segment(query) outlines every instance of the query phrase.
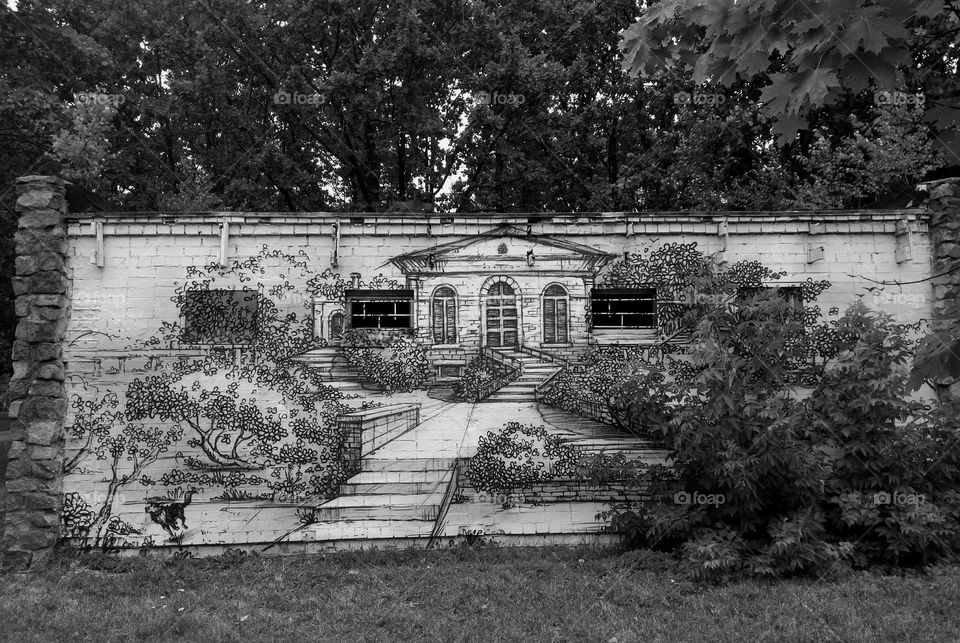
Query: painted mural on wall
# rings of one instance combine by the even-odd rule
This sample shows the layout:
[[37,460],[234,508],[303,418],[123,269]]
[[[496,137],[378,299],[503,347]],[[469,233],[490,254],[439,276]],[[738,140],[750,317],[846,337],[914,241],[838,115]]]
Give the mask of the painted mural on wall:
[[[688,381],[697,371],[688,344],[706,310],[765,294],[783,275],[752,261],[721,265],[691,244],[648,245],[618,258],[578,245],[500,229],[491,234],[392,259],[402,276],[318,273],[310,256],[265,247],[257,256],[190,268],[169,294],[180,318],[159,320],[155,335],[129,346],[120,367],[73,378],[63,519],[63,536],[74,545],[103,548],[250,544],[268,548],[282,542],[414,538],[442,544],[481,536],[595,534],[606,527],[596,518],[612,502],[640,502],[650,490],[616,477],[615,471],[662,468],[668,457],[646,425],[670,409],[663,381]],[[835,328],[814,302],[829,282],[808,280],[779,290],[801,322],[786,339],[800,384],[836,344]]]

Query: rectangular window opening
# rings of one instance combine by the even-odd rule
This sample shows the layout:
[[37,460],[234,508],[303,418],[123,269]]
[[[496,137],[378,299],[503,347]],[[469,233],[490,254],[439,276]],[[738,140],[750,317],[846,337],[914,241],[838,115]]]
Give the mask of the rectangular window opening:
[[592,321],[594,328],[657,328],[657,301],[655,288],[639,288],[637,289],[594,289],[591,294]]
[[413,328],[413,290],[349,290],[345,292],[349,319],[351,328],[360,329],[406,329]]

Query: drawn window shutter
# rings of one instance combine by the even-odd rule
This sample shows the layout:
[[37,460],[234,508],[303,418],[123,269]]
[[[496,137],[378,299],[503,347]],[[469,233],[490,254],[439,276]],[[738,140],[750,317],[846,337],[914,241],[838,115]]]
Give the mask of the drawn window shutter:
[[433,341],[438,344],[448,344],[456,342],[456,294],[450,287],[440,287],[434,293],[431,305]]
[[557,343],[557,300],[549,297],[544,299],[544,339],[545,343]]
[[446,332],[445,343],[451,344],[457,342],[456,325],[456,300],[452,297],[445,300],[445,313]]
[[557,314],[557,343],[567,343],[568,341],[567,301],[563,299],[556,300]]
[[444,343],[444,300],[439,297],[434,297],[432,304],[433,337],[435,343]]

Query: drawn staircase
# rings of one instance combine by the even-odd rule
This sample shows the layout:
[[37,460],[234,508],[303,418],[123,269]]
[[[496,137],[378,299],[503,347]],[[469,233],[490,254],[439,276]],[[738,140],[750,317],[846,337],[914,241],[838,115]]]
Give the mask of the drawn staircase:
[[325,383],[346,393],[361,392],[364,388],[364,381],[360,373],[348,364],[343,356],[339,351],[339,347],[331,346],[312,350],[291,360],[305,365],[320,372]]
[[371,458],[362,460],[361,472],[341,485],[339,497],[313,508],[316,523],[306,529],[315,531],[316,540],[331,540],[430,537],[442,509],[454,471],[455,458],[378,459]]
[[521,375],[497,390],[482,401],[487,402],[536,401],[536,389],[562,368],[559,364],[539,357],[534,356],[517,349],[505,348],[492,349],[512,362],[522,364],[522,371]]

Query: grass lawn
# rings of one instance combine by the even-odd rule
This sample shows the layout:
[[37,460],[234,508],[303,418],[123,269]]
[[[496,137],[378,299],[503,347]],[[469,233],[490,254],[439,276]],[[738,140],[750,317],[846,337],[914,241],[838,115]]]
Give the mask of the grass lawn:
[[442,551],[391,551],[307,557],[228,557],[200,560],[58,559],[29,572],[0,575],[0,638],[17,641],[173,639],[202,640],[485,640],[705,641],[782,640],[825,641],[960,640],[960,568],[940,566],[923,575],[892,576],[859,572],[834,581],[744,581],[721,586],[692,583],[663,556],[594,549],[466,548]]

